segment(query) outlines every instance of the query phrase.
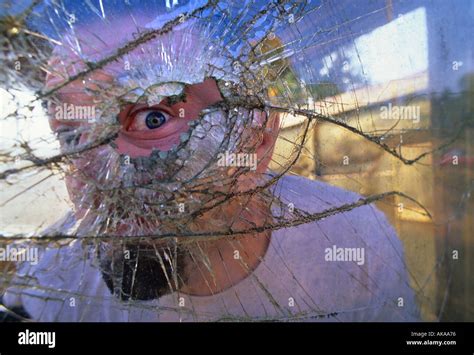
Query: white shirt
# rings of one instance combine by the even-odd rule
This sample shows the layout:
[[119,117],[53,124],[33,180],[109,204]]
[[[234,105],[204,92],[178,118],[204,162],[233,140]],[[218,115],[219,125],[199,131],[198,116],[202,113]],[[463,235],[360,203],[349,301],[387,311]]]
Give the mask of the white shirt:
[[[414,294],[409,284],[402,245],[393,228],[382,213],[372,206],[366,205],[344,213],[336,214],[321,220],[274,231],[266,254],[253,273],[232,287],[212,296],[189,296],[175,292],[150,301],[121,301],[109,291],[91,251],[82,249],[80,239],[65,247],[44,249],[37,265],[23,264],[3,298],[7,306],[21,305],[37,321],[204,321],[227,320],[287,320],[310,321],[415,321],[419,317]],[[361,199],[359,195],[316,181],[294,176],[284,176],[272,190],[283,201],[309,213],[316,213]],[[363,251],[364,259],[331,261],[327,254],[336,249]]]

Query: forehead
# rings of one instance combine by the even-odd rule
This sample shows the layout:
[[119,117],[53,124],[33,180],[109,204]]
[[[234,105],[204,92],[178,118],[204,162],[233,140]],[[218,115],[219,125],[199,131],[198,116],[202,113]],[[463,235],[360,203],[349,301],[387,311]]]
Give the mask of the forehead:
[[54,76],[57,84],[62,77],[69,77],[88,69],[87,62],[97,63],[107,58],[107,64],[96,70],[89,77],[101,80],[113,78],[118,80],[119,84],[144,88],[162,82],[181,82],[190,84],[202,82],[206,76],[210,76],[210,69],[216,60],[217,52],[206,34],[206,30],[196,22],[191,21],[175,27],[171,30],[164,33],[161,29],[144,28],[150,18],[134,18],[127,16],[113,20],[105,26],[101,21],[77,28],[74,32],[67,35],[61,46],[55,47],[50,64],[53,72],[49,76],[47,84],[49,87]]

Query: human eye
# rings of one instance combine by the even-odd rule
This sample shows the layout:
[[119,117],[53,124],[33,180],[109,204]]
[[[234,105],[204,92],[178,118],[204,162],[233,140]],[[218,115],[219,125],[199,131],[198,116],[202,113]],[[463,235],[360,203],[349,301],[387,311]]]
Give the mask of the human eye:
[[128,129],[130,131],[140,131],[151,130],[159,128],[166,124],[169,120],[171,116],[163,110],[155,109],[144,109],[135,113],[133,117],[132,121]]

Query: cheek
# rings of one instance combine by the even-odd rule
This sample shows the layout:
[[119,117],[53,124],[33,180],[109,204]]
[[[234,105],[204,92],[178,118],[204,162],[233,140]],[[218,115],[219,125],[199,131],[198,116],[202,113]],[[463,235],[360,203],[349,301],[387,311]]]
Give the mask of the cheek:
[[76,211],[76,217],[81,218],[88,207],[81,203],[81,199],[83,198],[83,193],[86,186],[86,183],[81,180],[75,173],[68,173],[65,178],[66,187],[70,198],[75,207]]
[[93,208],[101,201],[97,193],[91,195],[89,189],[98,186],[109,186],[106,180],[106,169],[109,169],[108,164],[111,152],[109,147],[103,148],[96,148],[90,151],[83,153],[75,159],[71,159],[71,164],[68,172],[65,177],[66,186],[70,197],[77,209],[77,213],[82,214],[87,208]]

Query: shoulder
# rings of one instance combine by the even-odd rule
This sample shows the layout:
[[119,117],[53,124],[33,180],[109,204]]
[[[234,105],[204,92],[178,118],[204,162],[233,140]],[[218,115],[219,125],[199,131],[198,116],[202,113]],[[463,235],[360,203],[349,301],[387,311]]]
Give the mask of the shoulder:
[[354,202],[362,197],[358,194],[326,183],[321,181],[313,180],[301,176],[285,175],[278,181],[274,187],[274,193],[280,197],[293,203],[297,206],[306,210],[315,212],[329,208],[342,203]]
[[[364,199],[361,195],[320,181],[316,181],[297,176],[284,176],[277,184],[274,189],[274,194],[279,197],[288,210],[291,203],[294,210],[299,212],[299,218],[294,213],[290,218],[288,213],[283,217],[287,219],[295,218],[300,221],[296,226],[285,228],[286,232],[301,236],[301,241],[316,246],[331,247],[335,244],[363,247],[382,255],[385,259],[389,258],[394,266],[401,267],[403,248],[395,230],[385,215],[372,204],[365,204],[352,208],[346,208],[342,211],[337,210],[341,207],[346,207]],[[327,211],[333,211],[329,214],[323,213]]]
[[[312,180],[299,176],[290,176],[286,175],[280,179],[274,188],[274,195],[278,197],[287,208],[291,207],[306,214],[307,223],[318,222],[320,226],[325,226],[329,223],[333,229],[344,230],[350,234],[354,234],[364,235],[368,237],[374,237],[381,232],[385,232],[388,237],[394,237],[398,240],[394,229],[389,222],[385,215],[372,204],[367,204],[353,205],[364,201],[364,197],[354,192],[337,187],[321,181]],[[331,213],[322,215],[322,212],[332,211]]]
[[[352,204],[365,198],[358,194],[320,181],[315,181],[297,176],[285,176],[275,186],[274,193],[286,205],[293,204],[295,210],[307,222],[279,230],[274,234],[279,253],[287,258],[306,285],[324,285],[328,298],[340,304],[360,306],[387,303],[392,311],[399,296],[409,300],[411,307],[410,313],[414,313],[414,299],[409,284],[403,246],[395,230],[385,215],[371,203],[341,212],[337,211],[339,207]],[[398,313],[390,313],[386,316],[382,316],[382,320],[395,320],[399,318]],[[322,218],[320,214],[329,210],[336,211]],[[288,213],[283,217],[288,219]]]
[[32,319],[42,321],[71,321],[80,319],[82,315],[80,311],[88,307],[95,312],[89,319],[94,319],[99,313],[95,307],[98,299],[104,298],[108,295],[106,287],[102,280],[101,274],[91,261],[93,250],[89,247],[82,245],[81,240],[77,239],[67,244],[43,247],[38,251],[38,262],[34,264],[30,263],[22,263],[17,272],[11,285],[4,294],[5,305],[21,305]]

